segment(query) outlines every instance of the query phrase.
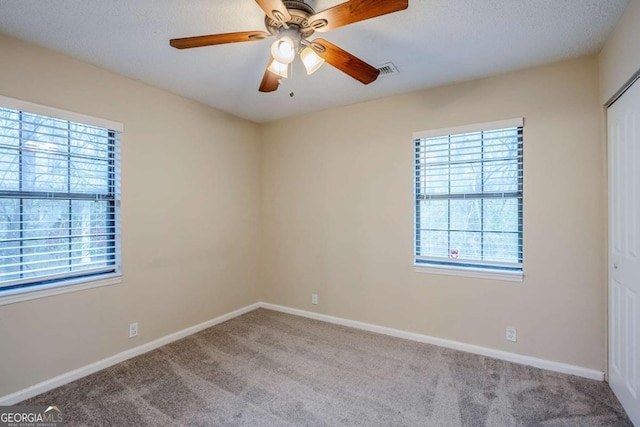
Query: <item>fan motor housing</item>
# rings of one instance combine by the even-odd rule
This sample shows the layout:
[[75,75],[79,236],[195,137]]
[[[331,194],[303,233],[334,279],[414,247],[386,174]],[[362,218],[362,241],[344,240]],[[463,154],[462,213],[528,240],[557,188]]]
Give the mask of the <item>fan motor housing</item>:
[[[292,18],[285,23],[289,26],[295,26],[304,39],[310,36],[314,33],[314,29],[309,25],[308,18],[315,14],[314,8],[300,0],[283,0],[283,2]],[[278,35],[284,26],[281,22],[272,19],[265,15],[265,25],[268,32],[273,35]]]

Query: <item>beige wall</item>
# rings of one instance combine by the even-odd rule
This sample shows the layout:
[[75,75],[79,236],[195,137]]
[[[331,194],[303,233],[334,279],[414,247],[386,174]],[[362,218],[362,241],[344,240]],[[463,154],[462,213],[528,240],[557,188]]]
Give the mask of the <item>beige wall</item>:
[[[299,308],[604,371],[605,367],[604,309],[605,305],[605,206],[602,126],[597,57],[588,57],[475,81],[408,94],[262,125],[262,277],[267,302]],[[412,132],[523,116],[525,120],[524,255],[525,281],[520,283],[426,274],[413,272]],[[507,325],[518,328],[518,343],[508,343],[504,337]],[[320,305],[310,305],[310,293],[319,292]]]
[[610,35],[600,55],[601,93],[601,100],[603,104],[620,89],[623,85],[636,71],[640,70],[640,0],[630,0],[627,10]]
[[[122,122],[125,127],[122,139],[122,232],[123,280],[121,284],[8,305],[0,306],[0,397],[31,385],[255,302],[258,298],[257,273],[252,261],[256,256],[259,163],[258,130],[256,125],[171,94],[47,50],[0,36],[0,94],[55,107]],[[127,340],[127,323],[139,321],[139,337]]]

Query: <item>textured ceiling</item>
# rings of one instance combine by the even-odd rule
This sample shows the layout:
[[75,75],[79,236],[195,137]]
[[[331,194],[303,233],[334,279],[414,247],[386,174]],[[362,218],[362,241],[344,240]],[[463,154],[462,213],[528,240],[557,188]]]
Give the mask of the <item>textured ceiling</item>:
[[[257,122],[263,122],[458,81],[469,80],[489,75],[597,52],[628,4],[627,0],[410,0],[407,10],[342,27],[319,35],[375,66],[391,61],[398,67],[400,74],[379,78],[375,83],[365,86],[326,64],[315,74],[308,77],[298,62],[291,75],[275,93],[261,93],[257,90],[269,58],[271,38],[261,41],[179,50],[169,47],[169,39],[196,35],[264,29],[264,14],[254,0],[46,0],[0,0],[0,32],[53,49]],[[319,11],[338,4],[343,0],[306,1]]]

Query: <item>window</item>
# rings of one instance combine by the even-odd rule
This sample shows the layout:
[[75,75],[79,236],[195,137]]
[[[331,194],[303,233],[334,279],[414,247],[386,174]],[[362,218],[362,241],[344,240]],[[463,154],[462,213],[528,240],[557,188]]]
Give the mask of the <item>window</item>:
[[38,289],[57,287],[113,276],[119,274],[119,217],[119,140],[120,136],[118,126],[102,127],[87,122],[101,120],[62,112],[85,120],[81,122],[35,113],[33,109],[55,113],[59,111],[0,97],[0,296]]
[[415,157],[415,253],[414,264],[418,266],[463,271],[478,271],[505,277],[522,277],[523,241],[523,119],[515,119],[478,125],[424,132],[414,133]]

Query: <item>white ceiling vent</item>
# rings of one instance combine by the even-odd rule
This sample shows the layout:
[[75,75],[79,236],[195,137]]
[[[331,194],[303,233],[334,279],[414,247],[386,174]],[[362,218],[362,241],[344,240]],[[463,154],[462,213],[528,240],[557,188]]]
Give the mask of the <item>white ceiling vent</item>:
[[398,69],[392,62],[388,62],[377,67],[377,68],[380,72],[380,76],[386,76],[400,73]]

